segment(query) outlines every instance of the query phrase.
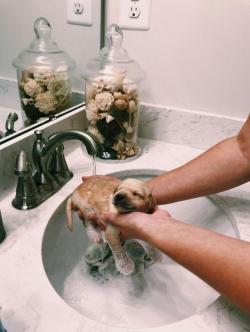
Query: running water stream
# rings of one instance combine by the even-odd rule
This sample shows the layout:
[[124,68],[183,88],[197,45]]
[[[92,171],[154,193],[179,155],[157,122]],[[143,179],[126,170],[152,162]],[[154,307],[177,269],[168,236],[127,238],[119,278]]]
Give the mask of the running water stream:
[[96,155],[92,155],[92,175],[95,176],[96,174]]

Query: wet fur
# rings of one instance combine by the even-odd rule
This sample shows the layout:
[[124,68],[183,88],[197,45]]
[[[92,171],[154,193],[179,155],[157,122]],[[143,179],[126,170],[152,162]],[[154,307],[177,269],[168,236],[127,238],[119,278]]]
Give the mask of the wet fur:
[[[93,214],[96,214],[97,218],[106,212],[123,213],[134,211],[138,211],[148,213],[152,213],[155,208],[155,202],[148,188],[144,182],[134,179],[127,179],[122,182],[116,178],[108,179],[104,177],[96,178],[94,177],[89,179],[77,187],[67,201],[66,207],[67,221],[69,230],[73,230],[72,210],[78,211],[78,213],[83,221],[88,236],[91,242],[97,242],[101,241],[102,237],[100,230],[91,220]],[[134,268],[134,264],[126,254],[124,249],[121,244],[119,233],[118,229],[112,225],[108,225],[105,232],[105,239],[108,243],[114,256],[117,268],[121,273],[127,275],[133,272]]]

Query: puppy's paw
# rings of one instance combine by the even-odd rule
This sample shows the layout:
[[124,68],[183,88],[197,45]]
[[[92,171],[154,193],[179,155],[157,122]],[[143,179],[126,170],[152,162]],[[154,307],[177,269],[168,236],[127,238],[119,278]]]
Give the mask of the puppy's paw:
[[133,260],[126,256],[122,259],[115,259],[116,266],[119,272],[124,275],[127,276],[133,273],[135,269],[135,265],[133,261]]

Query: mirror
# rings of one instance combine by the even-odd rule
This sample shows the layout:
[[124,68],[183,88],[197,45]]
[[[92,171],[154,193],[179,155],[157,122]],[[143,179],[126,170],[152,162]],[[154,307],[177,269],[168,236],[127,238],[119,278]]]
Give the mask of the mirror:
[[[21,1],[16,0],[12,1],[5,0],[0,2],[0,42],[1,46],[0,57],[0,145],[1,145],[23,134],[57,118],[63,118],[67,114],[80,107],[84,104],[84,83],[80,77],[81,69],[90,59],[98,55],[100,49],[103,45],[104,21],[104,16],[105,0],[94,0],[92,9],[93,15],[93,21],[91,26],[69,24],[67,21],[67,0],[60,1],[60,6],[58,6],[50,0],[39,1],[27,0],[25,4]],[[22,109],[19,94],[16,69],[12,66],[12,61],[20,52],[29,47],[30,43],[35,37],[33,27],[35,20],[39,17],[44,17],[49,21],[51,26],[52,38],[57,44],[59,48],[69,54],[72,59],[76,62],[76,68],[73,73],[72,92],[68,106],[64,110],[50,116],[43,116],[34,121],[28,121],[24,111]]]

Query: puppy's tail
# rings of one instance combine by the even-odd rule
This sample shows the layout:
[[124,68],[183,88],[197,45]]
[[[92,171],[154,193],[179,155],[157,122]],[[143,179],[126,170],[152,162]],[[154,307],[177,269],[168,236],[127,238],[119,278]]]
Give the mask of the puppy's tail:
[[71,231],[73,231],[73,226],[72,209],[72,200],[71,196],[70,196],[67,201],[66,205],[66,209],[67,223],[68,229]]

